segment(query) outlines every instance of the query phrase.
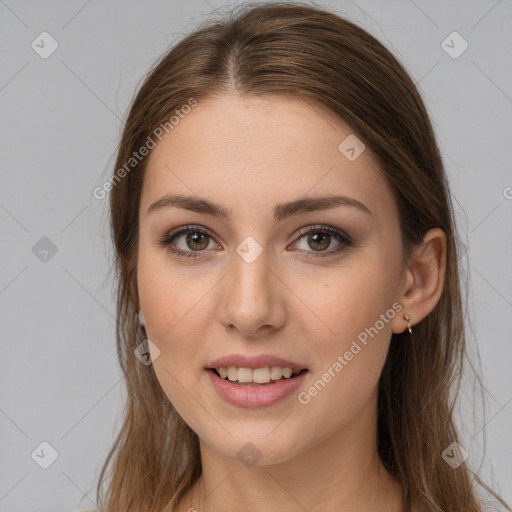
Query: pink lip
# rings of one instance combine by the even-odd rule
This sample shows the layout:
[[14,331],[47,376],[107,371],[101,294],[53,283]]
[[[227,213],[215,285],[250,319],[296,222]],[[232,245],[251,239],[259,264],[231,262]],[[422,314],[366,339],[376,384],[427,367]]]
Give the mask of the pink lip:
[[266,367],[279,366],[283,368],[290,368],[293,370],[301,370],[306,368],[305,366],[270,355],[263,355],[250,357],[238,354],[225,356],[215,360],[207,365],[207,369],[212,368],[228,367],[231,366],[249,368],[254,369]]
[[[254,408],[272,405],[278,402],[293,393],[303,383],[308,371],[304,371],[296,377],[288,379],[283,379],[266,385],[252,386],[235,384],[223,379],[211,370],[206,370],[217,393],[227,402],[240,407]],[[273,366],[281,366],[279,363]],[[267,364],[262,366],[271,366]]]

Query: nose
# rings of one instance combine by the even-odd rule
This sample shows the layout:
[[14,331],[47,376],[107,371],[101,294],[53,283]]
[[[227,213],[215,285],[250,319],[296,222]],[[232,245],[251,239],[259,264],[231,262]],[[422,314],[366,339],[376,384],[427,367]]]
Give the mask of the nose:
[[264,250],[255,261],[249,263],[237,254],[234,258],[234,266],[223,281],[220,291],[222,299],[221,303],[217,309],[217,316],[220,323],[230,330],[236,330],[244,337],[256,338],[269,335],[272,331],[280,329],[286,321],[286,287],[279,277],[277,272],[269,266],[269,260]]

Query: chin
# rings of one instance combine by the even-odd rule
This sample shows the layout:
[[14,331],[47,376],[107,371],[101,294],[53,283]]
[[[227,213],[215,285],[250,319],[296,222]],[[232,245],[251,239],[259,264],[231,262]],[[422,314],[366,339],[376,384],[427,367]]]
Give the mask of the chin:
[[265,430],[265,434],[261,434],[261,429],[256,430],[246,429],[240,429],[240,434],[232,433],[233,438],[224,433],[221,439],[214,437],[199,437],[205,442],[214,450],[225,458],[240,462],[248,467],[255,465],[262,466],[284,463],[296,457],[304,448],[298,441],[298,439],[291,435],[289,431],[283,430],[279,436],[274,433],[272,438],[264,436],[272,429]]

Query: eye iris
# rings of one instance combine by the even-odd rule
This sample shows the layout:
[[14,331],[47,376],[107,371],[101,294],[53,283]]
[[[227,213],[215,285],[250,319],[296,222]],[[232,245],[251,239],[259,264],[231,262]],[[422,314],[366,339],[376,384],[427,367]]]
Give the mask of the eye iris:
[[[328,247],[330,242],[330,235],[328,234],[321,234],[315,233],[317,234],[310,235],[308,238],[308,242],[311,247],[315,250],[320,250],[324,249]],[[313,244],[322,244],[323,242],[323,246],[315,248]],[[327,240],[327,241],[326,245],[324,242]]]
[[[192,232],[187,235],[186,240],[188,247],[194,250],[198,250],[205,249],[208,245],[207,235],[199,232]],[[199,245],[199,247],[193,247],[193,245]],[[201,244],[200,239],[204,242]]]

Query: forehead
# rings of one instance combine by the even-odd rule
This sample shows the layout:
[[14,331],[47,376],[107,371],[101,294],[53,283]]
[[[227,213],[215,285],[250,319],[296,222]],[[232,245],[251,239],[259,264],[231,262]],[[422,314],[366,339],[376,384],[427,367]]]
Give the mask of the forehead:
[[152,150],[144,178],[143,207],[165,193],[182,193],[210,198],[234,211],[261,212],[270,209],[269,205],[301,197],[337,194],[348,196],[360,201],[377,214],[393,207],[391,193],[369,149],[364,149],[356,159],[349,159],[346,152],[352,145],[358,153],[361,149],[350,128],[321,106],[296,98],[276,96],[248,97],[227,95],[201,100]]

